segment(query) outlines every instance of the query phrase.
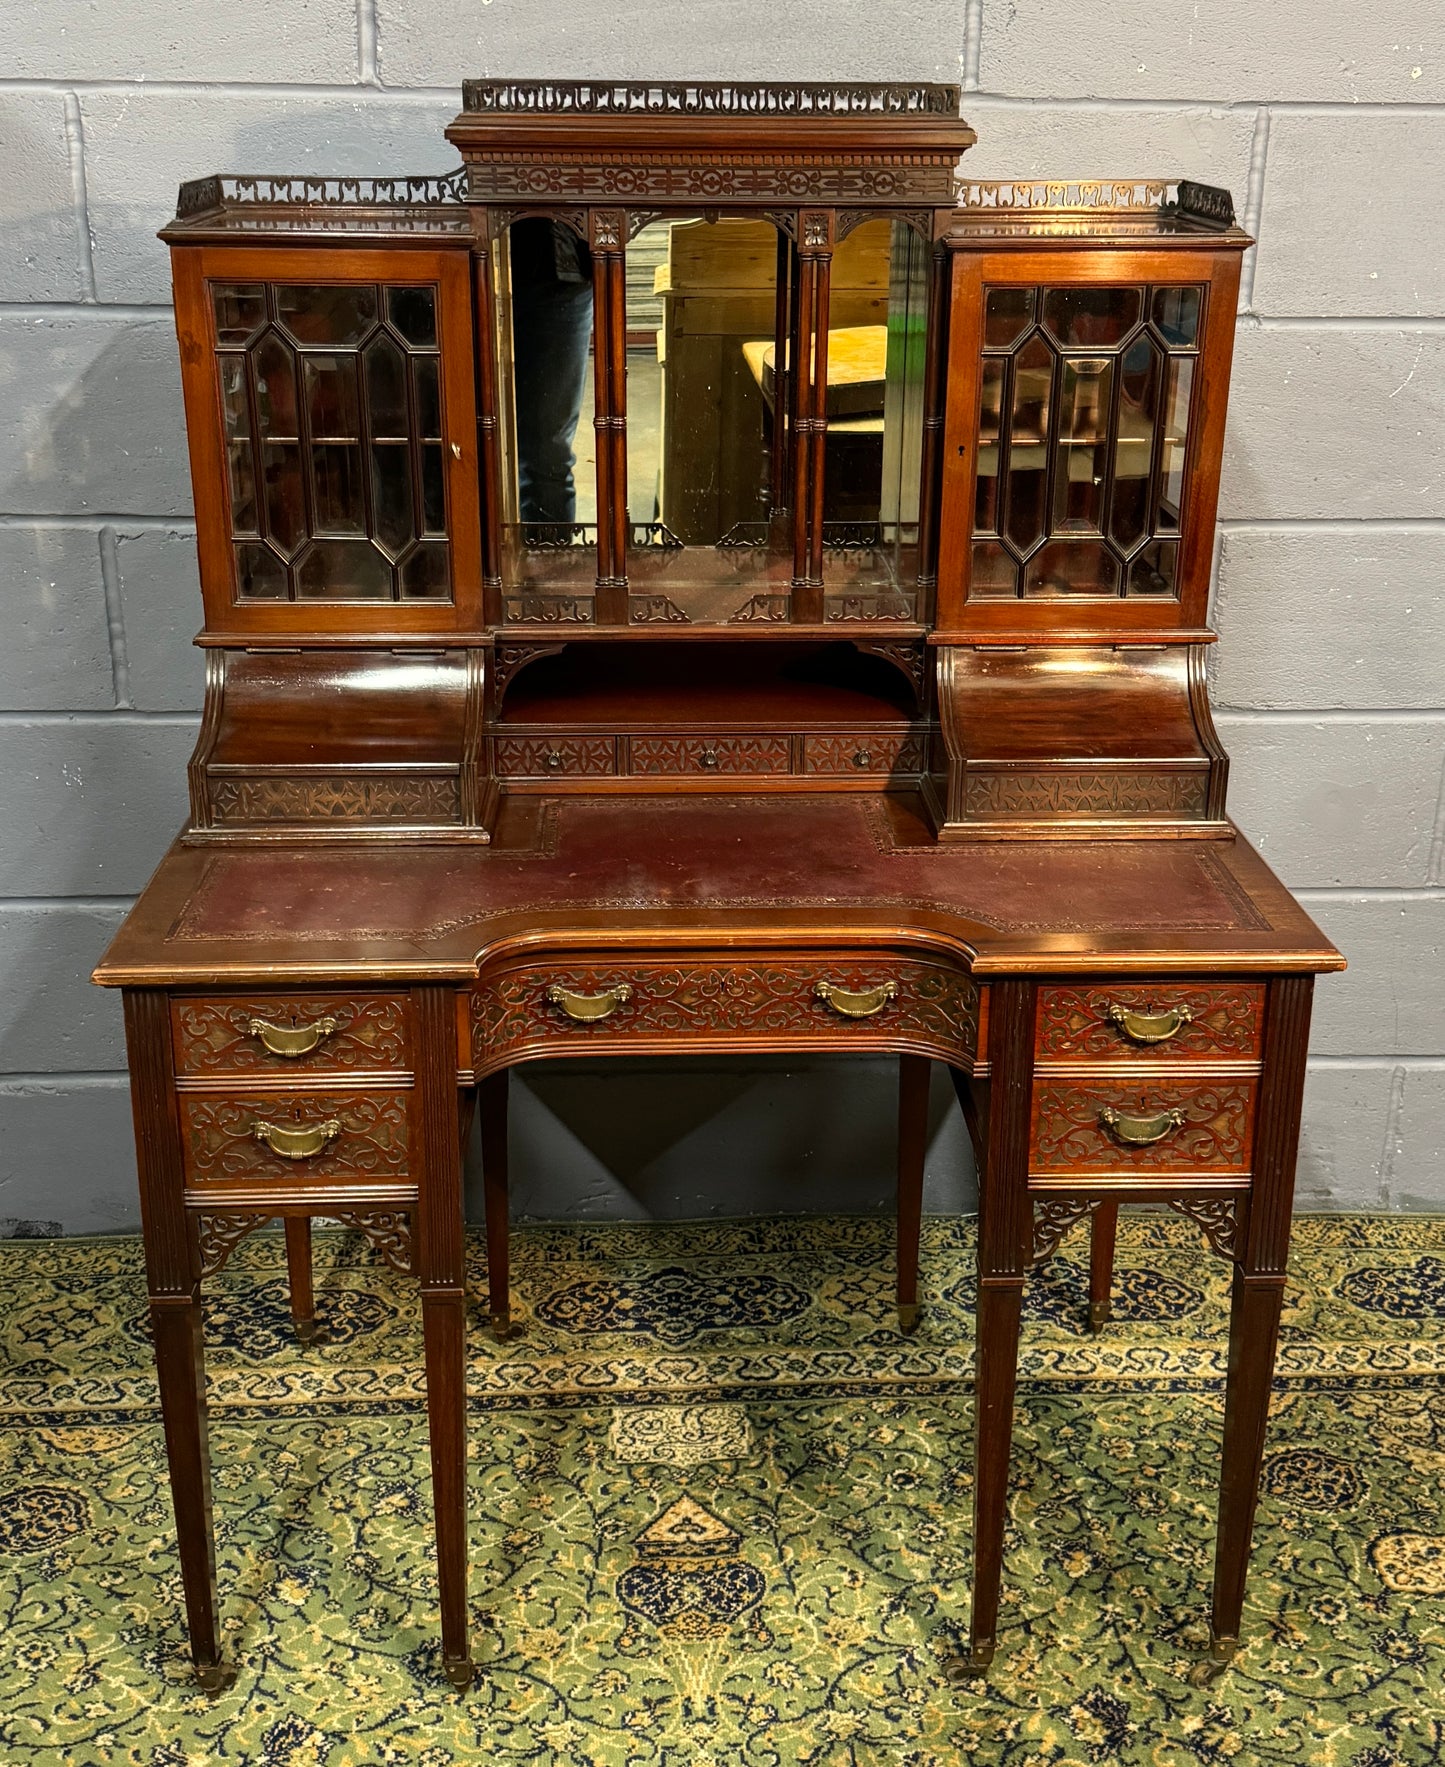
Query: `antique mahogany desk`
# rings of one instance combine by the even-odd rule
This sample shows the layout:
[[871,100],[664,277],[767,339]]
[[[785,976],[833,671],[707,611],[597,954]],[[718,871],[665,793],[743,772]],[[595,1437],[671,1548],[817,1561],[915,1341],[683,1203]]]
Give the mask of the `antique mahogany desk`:
[[1247,244],[1223,191],[1142,181],[958,186],[955,163],[972,140],[953,87],[473,84],[449,133],[465,164],[447,179],[208,178],[185,186],[169,227],[205,606],[206,704],[190,775],[191,818],[95,974],[125,992],[151,1307],[192,1650],[203,1685],[223,1686],[210,1512],[200,1287],[247,1231],[283,1218],[297,1331],[312,1336],[310,1218],[350,1221],[421,1286],[445,1666],[468,1684],[462,1146],[480,1097],[492,1324],[508,1331],[506,1073],[518,1061],[557,1056],[819,1050],[899,1055],[898,1326],[915,1323],[928,1062],[950,1066],[977,1150],[981,1187],[972,1637],[965,1667],[983,1669],[995,1650],[1021,1294],[1027,1272],[1079,1220],[1092,1220],[1091,1324],[1105,1325],[1118,1205],[1170,1204],[1235,1266],[1209,1673],[1236,1647],[1282,1292],[1313,976],[1342,962],[1225,817],[1226,768],[1205,693],[1206,607],[1240,257]]

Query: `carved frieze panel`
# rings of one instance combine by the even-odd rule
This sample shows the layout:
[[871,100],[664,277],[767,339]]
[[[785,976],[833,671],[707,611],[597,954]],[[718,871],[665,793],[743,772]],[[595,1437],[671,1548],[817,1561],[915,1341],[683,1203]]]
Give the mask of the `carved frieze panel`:
[[[1160,982],[1046,986],[1040,989],[1037,1052],[1042,1059],[1115,1059],[1159,1061],[1202,1059],[1257,1060],[1261,1049],[1264,996],[1263,984],[1241,983],[1208,984],[1166,980]],[[1137,1016],[1160,1021],[1159,1030],[1178,1025],[1171,1035],[1140,1043],[1130,1036],[1131,1025],[1138,1032]]]
[[[408,1167],[408,1105],[405,1093],[305,1093],[265,1092],[242,1098],[220,1098],[184,1093],[179,1100],[187,1181],[201,1186],[239,1180],[271,1179],[290,1184],[361,1178],[396,1181],[405,1179]],[[315,1153],[296,1158],[276,1150],[308,1134],[320,1143]]]
[[210,807],[215,824],[222,827],[290,823],[325,823],[454,824],[460,822],[460,783],[456,776],[365,776],[338,774],[209,778]]
[[[318,994],[302,996],[246,996],[173,999],[172,1012],[178,1073],[186,1075],[314,1070],[404,1071],[410,1066],[409,1017],[406,1000],[395,996]],[[269,1045],[297,1032],[316,1037],[313,1048],[278,1055]]]
[[1208,774],[1203,772],[1076,769],[1034,772],[1001,769],[969,771],[964,788],[965,814],[973,819],[1023,819],[1042,816],[1113,817],[1167,815],[1202,817],[1206,809]]
[[1143,1080],[1131,1085],[1114,1078],[1078,1081],[1041,1075],[1035,1082],[1030,1170],[1040,1173],[1107,1171],[1204,1171],[1239,1172],[1249,1169],[1255,1093],[1254,1082]]

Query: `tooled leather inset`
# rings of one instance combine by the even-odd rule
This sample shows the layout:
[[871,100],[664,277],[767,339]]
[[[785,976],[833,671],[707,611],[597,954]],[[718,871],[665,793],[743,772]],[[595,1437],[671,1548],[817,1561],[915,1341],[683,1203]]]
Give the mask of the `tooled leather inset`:
[[[820,958],[809,963],[705,964],[612,967],[540,965],[480,983],[471,998],[474,1058],[479,1065],[518,1045],[567,1037],[579,1043],[602,1036],[627,1038],[714,1033],[770,1034],[785,1038],[836,1038],[851,1026],[865,1034],[870,1023],[894,1036],[910,1034],[947,1051],[971,1055],[977,1044],[979,988],[968,976],[905,960],[874,963]],[[600,994],[625,983],[631,992],[606,1018],[590,1026],[573,1023],[546,995],[553,986],[584,997]],[[864,996],[894,981],[898,990],[874,1016],[850,1019],[831,1007],[815,993],[820,980]]]
[[[321,994],[278,998],[261,995],[226,999],[176,1000],[173,1010],[180,1073],[278,1071],[323,1068],[341,1070],[406,1070],[410,1064],[408,1015],[405,1000],[378,996],[343,997]],[[254,1020],[282,1027],[316,1025],[329,1018],[336,1026],[309,1054],[284,1059],[271,1053],[249,1028]]]
[[[1129,1058],[1150,1060],[1210,1056],[1251,1061],[1259,1056],[1264,990],[1260,984],[1221,985],[1166,981],[1156,984],[1108,984],[1101,986],[1047,987],[1040,990],[1037,1051],[1040,1058]],[[1108,1017],[1113,1005],[1145,1015],[1164,1014],[1175,1008],[1187,1008],[1191,1017],[1170,1040],[1142,1045],[1131,1041],[1122,1028]]]
[[[1253,1087],[1245,1081],[1185,1085],[1145,1081],[1128,1088],[1117,1081],[1080,1082],[1040,1077],[1034,1087],[1031,1169],[1040,1172],[1121,1170],[1142,1166],[1163,1172],[1207,1170],[1240,1171],[1248,1168],[1253,1110]],[[1127,1145],[1112,1135],[1100,1116],[1107,1110],[1148,1119],[1179,1110],[1184,1121],[1147,1145]]]
[[368,778],[347,775],[211,778],[209,785],[210,807],[217,825],[311,822],[375,821],[407,823],[454,823],[460,818],[460,786],[456,777],[439,776]]
[[[181,1100],[189,1179],[203,1183],[264,1177],[292,1183],[319,1179],[375,1178],[383,1180],[404,1180],[408,1162],[408,1117],[406,1096],[362,1094],[294,1094],[270,1092],[239,1100],[186,1095]],[[284,1130],[306,1129],[330,1120],[340,1122],[340,1132],[312,1157],[294,1160],[279,1156],[255,1137],[255,1125],[263,1121]]]

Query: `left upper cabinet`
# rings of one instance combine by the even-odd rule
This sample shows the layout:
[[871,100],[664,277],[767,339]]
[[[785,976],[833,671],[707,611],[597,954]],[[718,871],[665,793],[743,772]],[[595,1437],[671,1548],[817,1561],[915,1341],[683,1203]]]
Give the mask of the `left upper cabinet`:
[[456,201],[399,202],[396,195],[445,196],[443,180],[209,180],[164,233],[171,249],[207,629],[212,636],[368,635],[443,636],[477,630],[483,618],[471,231],[465,207]]

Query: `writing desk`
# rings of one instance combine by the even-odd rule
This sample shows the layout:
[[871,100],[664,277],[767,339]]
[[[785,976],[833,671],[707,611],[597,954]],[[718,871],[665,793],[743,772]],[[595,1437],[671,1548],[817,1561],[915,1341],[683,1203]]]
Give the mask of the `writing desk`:
[[240,850],[172,849],[97,974],[125,991],[154,1330],[193,1650],[209,1685],[220,1679],[201,1338],[201,1286],[243,1234],[276,1215],[287,1219],[295,1304],[310,1317],[304,1241],[294,1228],[318,1213],[358,1225],[422,1290],[445,1663],[459,1686],[467,1681],[462,1135],[481,1091],[492,1319],[506,1330],[505,1073],[516,1062],[563,1055],[675,1055],[810,1050],[900,1055],[899,1304],[914,1318],[927,1061],[949,1064],[979,1145],[980,1223],[972,1665],[986,1666],[995,1644],[1021,1294],[1027,1272],[1081,1218],[1124,1201],[1166,1203],[1195,1219],[1212,1248],[1235,1263],[1211,1649],[1222,1662],[1237,1640],[1288,1244],[1291,1193],[1313,974],[1341,961],[1244,840],[939,846],[909,799],[837,794],[792,804],[720,797],[509,801],[486,850],[368,844]]

